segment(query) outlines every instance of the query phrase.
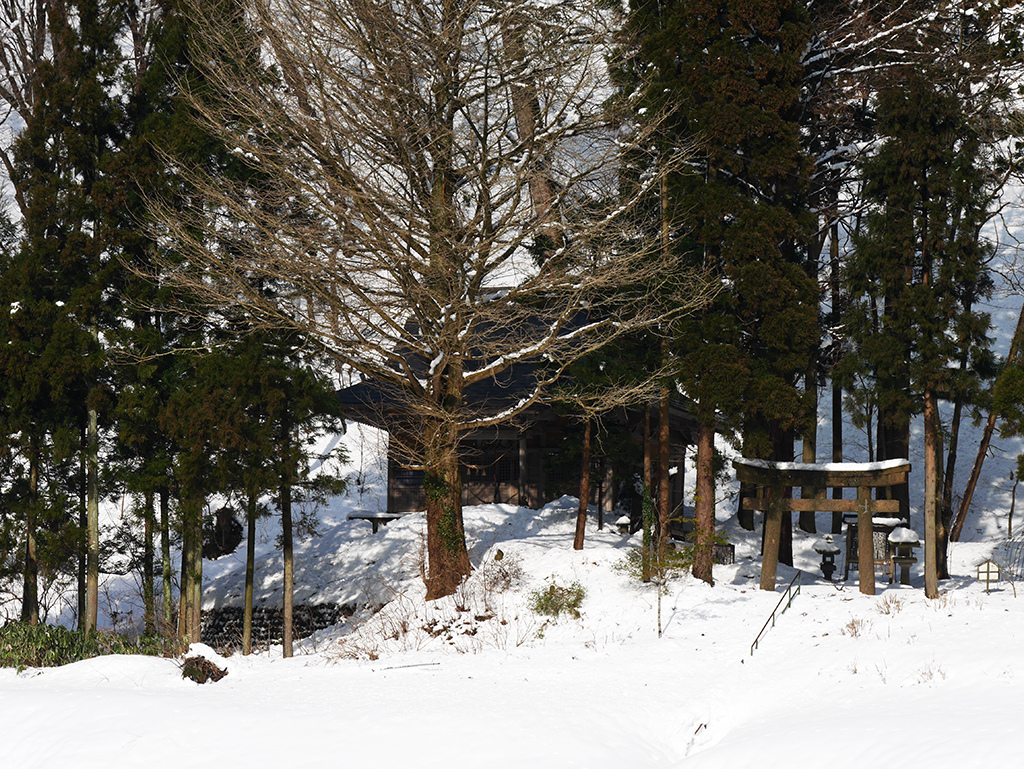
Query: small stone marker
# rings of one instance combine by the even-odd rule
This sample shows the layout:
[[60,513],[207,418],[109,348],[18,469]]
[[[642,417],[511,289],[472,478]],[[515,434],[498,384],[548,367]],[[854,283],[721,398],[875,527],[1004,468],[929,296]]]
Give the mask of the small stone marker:
[[977,577],[978,581],[984,581],[986,585],[986,592],[988,594],[991,582],[997,582],[1001,579],[1000,566],[990,559],[983,562],[977,566]]

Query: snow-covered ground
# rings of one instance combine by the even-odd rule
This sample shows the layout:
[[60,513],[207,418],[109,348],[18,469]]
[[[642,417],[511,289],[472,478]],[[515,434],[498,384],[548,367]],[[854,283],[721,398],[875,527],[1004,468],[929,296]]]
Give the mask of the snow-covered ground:
[[[440,767],[742,767],[953,766],[1013,765],[1020,759],[1018,707],[1024,695],[1024,601],[1004,582],[988,593],[972,578],[976,563],[991,555],[996,538],[953,548],[953,573],[938,601],[925,600],[918,569],[911,587],[883,585],[875,598],[821,580],[810,534],[796,536],[797,566],[803,570],[800,593],[751,655],[752,643],[796,571],[782,567],[776,594],[758,590],[757,537],[722,521],[737,549],[737,564],[717,568],[714,588],[685,576],[670,583],[661,600],[663,638],[658,638],[657,588],[638,584],[618,566],[637,540],[590,528],[585,551],[571,550],[574,500],[563,499],[537,511],[497,505],[466,508],[467,526],[476,572],[460,595],[427,605],[419,575],[422,516],[409,516],[372,535],[368,523],[345,521],[345,511],[373,502],[354,494],[321,513],[323,536],[301,546],[298,583],[306,598],[389,603],[383,610],[305,640],[292,660],[280,659],[280,648],[253,657],[220,659],[207,647],[197,650],[228,668],[227,678],[204,686],[183,679],[176,659],[108,656],[52,670],[0,670],[0,767],[56,767],[395,766]],[[531,592],[576,582],[586,589],[580,617],[545,618],[530,609]],[[231,557],[209,564],[208,603],[227,601],[239,580]],[[270,592],[275,579],[271,543],[261,544],[261,577]]]

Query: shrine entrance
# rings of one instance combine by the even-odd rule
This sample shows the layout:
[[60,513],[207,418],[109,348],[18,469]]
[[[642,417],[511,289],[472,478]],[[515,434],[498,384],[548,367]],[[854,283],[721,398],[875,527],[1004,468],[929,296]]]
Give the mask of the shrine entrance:
[[[872,463],[846,463],[812,464],[749,459],[733,459],[738,481],[758,486],[758,496],[742,498],[741,504],[745,509],[763,511],[765,531],[760,586],[763,590],[774,591],[783,513],[793,511],[857,513],[858,582],[861,594],[875,595],[875,572],[872,517],[876,514],[898,515],[900,502],[895,499],[872,499],[871,489],[898,485],[906,482],[911,469],[910,461],[901,459]],[[857,498],[853,500],[824,498],[825,488],[855,488]],[[807,499],[791,499],[793,487],[814,488],[821,490],[818,497]]]

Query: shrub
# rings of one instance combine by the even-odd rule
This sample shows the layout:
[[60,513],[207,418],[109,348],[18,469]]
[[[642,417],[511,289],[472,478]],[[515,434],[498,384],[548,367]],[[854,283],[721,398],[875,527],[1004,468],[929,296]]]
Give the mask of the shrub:
[[587,593],[579,582],[574,582],[566,587],[552,583],[546,589],[532,592],[530,596],[530,606],[536,613],[556,618],[564,612],[577,619],[581,617],[579,609]]
[[486,561],[479,569],[481,583],[485,591],[489,593],[503,593],[517,586],[522,580],[524,573],[520,556],[515,552],[504,553],[500,548],[495,554],[492,560]]
[[15,667],[20,670],[29,667],[50,667],[59,666],[106,654],[135,654],[158,655],[165,652],[163,639],[153,638],[130,639],[126,636],[112,633],[97,632],[87,637],[82,633],[59,626],[33,625],[15,622],[0,628],[0,667]]
[[[658,577],[655,581],[659,582],[680,577],[692,568],[694,560],[694,552],[691,544],[680,547],[666,549],[661,556],[655,551],[650,556],[651,572],[653,576]],[[643,582],[643,554],[641,548],[630,548],[625,555],[613,568],[624,574],[632,581]]]

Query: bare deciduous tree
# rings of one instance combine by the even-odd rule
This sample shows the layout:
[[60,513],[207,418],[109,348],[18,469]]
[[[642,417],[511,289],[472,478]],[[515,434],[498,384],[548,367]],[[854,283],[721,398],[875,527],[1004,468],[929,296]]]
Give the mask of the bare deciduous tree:
[[[424,469],[427,498],[428,599],[452,593],[470,568],[464,537],[457,447],[461,432],[510,420],[545,395],[573,361],[622,335],[662,320],[665,304],[646,301],[653,290],[677,296],[674,313],[700,306],[710,289],[700,276],[668,276],[657,257],[657,228],[636,221],[633,203],[658,181],[652,177],[622,185],[624,155],[646,147],[650,129],[611,119],[603,105],[611,93],[607,63],[612,18],[594,2],[562,3],[478,0],[238,0],[264,59],[275,63],[280,79],[256,71],[252,50],[239,50],[236,33],[210,15],[213,4],[196,1],[191,8],[205,48],[195,59],[210,64],[206,77],[217,99],[192,96],[204,122],[235,149],[241,162],[268,182],[254,195],[253,187],[192,169],[193,183],[204,193],[202,210],[159,211],[158,219],[188,266],[167,264],[164,276],[213,303],[243,305],[253,323],[296,331],[348,369],[372,379],[384,390],[407,430],[394,434],[410,465]],[[507,408],[491,412],[463,398],[475,382],[498,381],[513,367],[529,371],[529,387]]]

